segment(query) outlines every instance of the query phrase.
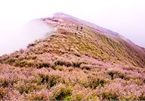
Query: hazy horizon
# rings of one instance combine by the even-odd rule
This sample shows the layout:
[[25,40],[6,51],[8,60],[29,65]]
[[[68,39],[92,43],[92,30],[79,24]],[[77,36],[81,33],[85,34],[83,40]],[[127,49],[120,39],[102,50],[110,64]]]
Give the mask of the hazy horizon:
[[[77,0],[71,1],[65,0],[57,1],[59,0],[44,1],[40,0],[34,1],[35,0],[28,1],[18,0],[8,1],[10,0],[6,0],[4,1],[0,1],[0,15],[1,13],[0,20],[0,47],[1,47],[0,51],[0,55],[6,53],[11,50],[13,49],[23,48],[22,43],[28,43],[28,38],[23,37],[19,37],[19,38],[16,42],[16,39],[18,35],[19,34],[15,32],[18,30],[24,25],[30,21],[37,18],[48,17],[52,17],[53,14],[57,12],[62,12],[76,17],[93,23],[100,26],[111,30],[117,32],[133,42],[134,43],[142,47],[145,47],[145,41],[144,43],[145,35],[145,27],[144,29],[145,23],[145,14],[142,12],[145,12],[145,1],[143,0],[128,0],[124,1],[118,0],[119,1],[111,0],[107,1],[103,0],[92,0],[94,1],[86,0]],[[29,36],[30,40],[35,39],[34,37],[30,37]],[[23,31],[23,33],[18,33],[24,36],[25,36]],[[28,33],[27,34],[29,37]]]

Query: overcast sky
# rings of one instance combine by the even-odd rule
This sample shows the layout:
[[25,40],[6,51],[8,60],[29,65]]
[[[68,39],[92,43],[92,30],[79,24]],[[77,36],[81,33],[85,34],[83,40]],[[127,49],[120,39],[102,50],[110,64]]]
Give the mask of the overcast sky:
[[[119,33],[129,39],[136,44],[145,47],[145,16],[145,0],[0,0],[0,55],[6,53],[10,52],[11,48],[11,46],[14,50],[16,45],[17,47],[18,43],[20,48],[21,48],[21,42],[14,41],[17,40],[15,36],[17,36],[15,32],[17,30],[26,23],[33,19],[43,17],[52,17],[53,13],[57,12],[61,12],[66,13],[71,15],[88,21],[96,24],[103,27],[110,29]],[[25,39],[22,37],[18,39],[24,41]],[[22,34],[26,34],[24,33],[19,33]]]

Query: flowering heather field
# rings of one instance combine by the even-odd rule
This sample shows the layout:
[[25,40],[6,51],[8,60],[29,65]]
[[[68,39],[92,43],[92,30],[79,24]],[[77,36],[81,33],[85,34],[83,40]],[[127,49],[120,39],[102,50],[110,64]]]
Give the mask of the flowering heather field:
[[47,24],[51,24],[55,29],[54,34],[50,37],[48,37],[42,40],[37,40],[34,42],[29,44],[26,49],[21,49],[12,53],[8,55],[4,55],[0,57],[0,100],[90,100],[94,101],[105,100],[145,100],[145,49],[135,45],[133,43],[129,43],[115,36],[109,35],[102,32],[96,29],[68,20],[56,18],[46,18],[42,20]]

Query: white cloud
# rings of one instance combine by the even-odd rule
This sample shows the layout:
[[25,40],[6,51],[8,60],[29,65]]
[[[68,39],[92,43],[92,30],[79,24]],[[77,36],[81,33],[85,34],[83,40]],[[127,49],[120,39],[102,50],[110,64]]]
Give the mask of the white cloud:
[[46,37],[46,33],[48,38],[50,36],[54,33],[52,33],[53,29],[52,27],[40,20],[33,20],[21,27],[17,30],[3,30],[4,35],[0,35],[3,37],[0,37],[0,43],[1,41],[0,47],[1,47],[0,51],[0,55],[7,53],[10,53],[17,50],[26,48],[28,44],[35,41],[36,40],[42,39]]

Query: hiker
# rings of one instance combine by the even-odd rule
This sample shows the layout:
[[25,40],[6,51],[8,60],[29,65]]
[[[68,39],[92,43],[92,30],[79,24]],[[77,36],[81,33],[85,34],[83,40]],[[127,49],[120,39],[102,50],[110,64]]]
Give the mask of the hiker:
[[77,25],[77,29],[78,31],[78,27]]
[[81,32],[83,28],[82,25],[80,30]]

